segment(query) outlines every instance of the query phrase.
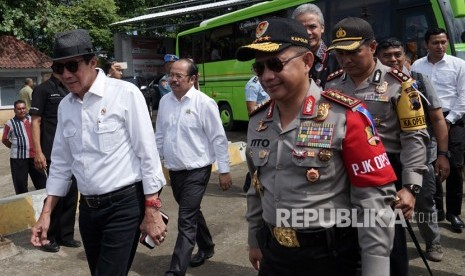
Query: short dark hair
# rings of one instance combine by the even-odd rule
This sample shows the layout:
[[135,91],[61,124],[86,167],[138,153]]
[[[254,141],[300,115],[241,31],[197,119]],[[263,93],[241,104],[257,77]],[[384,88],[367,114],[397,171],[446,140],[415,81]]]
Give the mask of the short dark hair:
[[403,44],[400,40],[395,37],[389,37],[387,38],[381,39],[379,43],[377,43],[376,52],[375,54],[378,54],[378,51],[388,49],[389,47],[393,47],[397,48],[399,47],[403,49]]
[[434,35],[438,35],[443,33],[445,34],[447,39],[449,40],[449,37],[447,32],[442,28],[435,27],[428,29],[425,34],[425,38],[424,39],[427,44],[433,34]]
[[197,66],[192,59],[186,58],[182,58],[178,61],[183,61],[187,63],[188,65],[188,70],[187,72],[188,76],[197,76],[198,74],[198,68]]
[[14,103],[14,107],[15,109],[17,105],[20,104],[25,104],[26,105],[25,101],[21,100],[16,100]]

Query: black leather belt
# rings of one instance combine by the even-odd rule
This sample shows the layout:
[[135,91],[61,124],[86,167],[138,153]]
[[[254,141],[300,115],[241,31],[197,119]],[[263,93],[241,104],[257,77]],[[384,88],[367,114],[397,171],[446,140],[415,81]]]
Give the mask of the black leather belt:
[[269,224],[267,224],[269,231],[270,229],[271,234],[276,241],[283,246],[288,247],[301,247],[324,246],[329,244],[332,242],[331,239],[337,240],[341,240],[347,237],[352,235],[357,236],[357,229],[350,227],[338,227],[334,226],[330,228],[306,229],[299,229],[287,228],[275,227]]
[[98,209],[109,205],[110,204],[118,201],[124,198],[129,195],[136,193],[136,185],[141,184],[138,181],[137,183],[129,185],[112,192],[107,193],[100,195],[81,195],[81,203],[85,202],[84,203],[90,208]]

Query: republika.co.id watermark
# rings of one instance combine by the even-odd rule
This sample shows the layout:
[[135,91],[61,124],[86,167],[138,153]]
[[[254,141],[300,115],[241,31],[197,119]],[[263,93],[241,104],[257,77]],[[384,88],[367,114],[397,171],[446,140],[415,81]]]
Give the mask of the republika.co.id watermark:
[[[331,227],[335,225],[338,227],[392,227],[399,224],[406,228],[406,221],[400,209],[355,209],[277,209],[276,216],[276,226],[279,227],[305,228],[309,228],[315,225],[323,227]],[[411,222],[428,223],[437,223],[437,214],[418,212],[413,217]]]

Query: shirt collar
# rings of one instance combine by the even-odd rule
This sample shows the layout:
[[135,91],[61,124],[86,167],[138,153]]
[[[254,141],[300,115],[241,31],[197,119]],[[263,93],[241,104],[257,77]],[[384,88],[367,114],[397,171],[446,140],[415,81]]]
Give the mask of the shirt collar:
[[[193,84],[192,86],[181,99],[182,102],[185,98],[191,99],[193,98],[197,90],[197,88],[196,90]],[[178,101],[174,93],[175,92],[170,92],[172,100]],[[169,95],[168,93],[167,95]]]
[[321,40],[320,45],[316,52],[314,54],[316,59],[318,59],[318,61],[323,61],[324,58],[326,54],[327,47],[323,40]]
[[[103,70],[99,68],[96,68],[97,72],[97,76],[87,93],[91,93],[102,98],[105,91],[105,86],[106,88],[105,82],[109,79],[105,74]],[[73,95],[70,97],[70,101],[74,102],[75,101],[80,100],[78,96],[73,93],[69,93]]]

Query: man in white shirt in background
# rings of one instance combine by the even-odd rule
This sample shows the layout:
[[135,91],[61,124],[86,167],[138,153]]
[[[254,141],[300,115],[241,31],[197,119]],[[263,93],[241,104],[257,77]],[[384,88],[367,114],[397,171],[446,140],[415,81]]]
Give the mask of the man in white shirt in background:
[[[446,218],[451,224],[452,229],[460,233],[465,226],[460,217],[462,203],[463,187],[463,181],[462,170],[464,162],[465,136],[465,131],[463,117],[465,114],[465,61],[459,58],[445,54],[448,44],[448,35],[444,29],[438,28],[431,28],[425,34],[425,43],[428,51],[428,55],[415,61],[410,69],[429,77],[441,102],[449,134],[450,168],[450,174],[446,181]],[[438,185],[435,198],[438,211],[438,220],[443,219],[444,215],[442,192],[442,185]]]
[[[179,205],[178,235],[171,261],[170,268],[165,275],[185,275],[188,265],[194,267],[202,265],[206,259],[211,258],[214,253],[214,243],[200,208],[201,202],[211,175],[212,165],[216,159],[219,172],[219,185],[224,190],[230,189],[232,182],[229,165],[228,142],[220,119],[217,105],[214,100],[194,88],[198,73],[197,66],[190,59],[181,59],[173,63],[169,73],[169,80],[172,92],[161,98],[156,124],[156,142],[165,166],[169,171],[174,198]],[[198,246],[198,253],[190,258],[196,242]]]
[[145,106],[145,101],[140,91],[131,83],[107,77],[101,69],[96,69],[97,61],[88,30],[78,29],[57,34],[55,41],[52,70],[59,80],[71,93],[62,99],[58,108],[58,123],[52,151],[52,160],[49,177],[46,186],[47,197],[40,216],[36,224],[32,229],[31,242],[35,247],[48,244],[47,233],[50,223],[50,216],[59,198],[65,196],[71,185],[70,179],[73,174],[77,181],[78,189],[81,193],[79,209],[79,227],[91,275],[127,275],[135,254],[141,232],[149,235],[158,246],[164,239],[167,229],[159,211],[161,204],[158,194],[165,182],[152,128],[147,109],[141,107]]

